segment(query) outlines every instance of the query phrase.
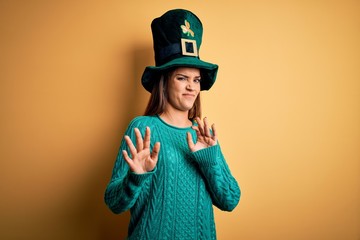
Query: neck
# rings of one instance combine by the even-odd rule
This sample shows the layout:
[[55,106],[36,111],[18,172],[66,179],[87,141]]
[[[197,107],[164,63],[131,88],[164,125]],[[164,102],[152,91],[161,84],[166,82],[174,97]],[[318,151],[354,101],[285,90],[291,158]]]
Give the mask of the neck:
[[163,113],[159,115],[165,122],[171,125],[178,127],[188,127],[192,126],[192,122],[188,119],[188,111],[178,111],[171,109],[166,109]]

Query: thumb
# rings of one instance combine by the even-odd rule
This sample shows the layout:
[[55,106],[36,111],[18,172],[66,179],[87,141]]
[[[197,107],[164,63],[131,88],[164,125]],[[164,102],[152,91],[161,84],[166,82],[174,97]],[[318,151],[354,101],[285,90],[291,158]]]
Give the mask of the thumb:
[[152,160],[156,162],[157,162],[158,156],[160,149],[160,142],[156,142],[153,148],[151,155]]
[[195,145],[194,144],[191,133],[189,132],[187,132],[187,139],[188,145],[190,150],[193,151]]

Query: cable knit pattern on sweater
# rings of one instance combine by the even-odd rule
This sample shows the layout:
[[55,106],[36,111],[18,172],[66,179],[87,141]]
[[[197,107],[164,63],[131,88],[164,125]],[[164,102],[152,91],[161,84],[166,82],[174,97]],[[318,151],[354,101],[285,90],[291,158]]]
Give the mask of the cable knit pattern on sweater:
[[135,142],[134,128],[139,128],[143,136],[147,125],[151,130],[151,150],[157,141],[162,143],[156,168],[151,172],[143,174],[136,174],[131,172],[122,155],[122,149],[129,150],[124,140],[122,141],[119,153],[114,166],[111,180],[108,185],[105,194],[105,202],[114,213],[120,213],[130,209],[131,217],[128,232],[128,239],[148,239],[153,240],[168,239],[216,239],[216,233],[214,220],[213,205],[217,206],[220,210],[230,211],[234,209],[238,203],[240,196],[240,188],[231,173],[221,151],[219,144],[193,153],[189,150],[185,134],[190,131],[195,141],[197,135],[192,128],[177,128],[166,123],[157,116],[142,116],[134,119],[129,125],[126,134]]

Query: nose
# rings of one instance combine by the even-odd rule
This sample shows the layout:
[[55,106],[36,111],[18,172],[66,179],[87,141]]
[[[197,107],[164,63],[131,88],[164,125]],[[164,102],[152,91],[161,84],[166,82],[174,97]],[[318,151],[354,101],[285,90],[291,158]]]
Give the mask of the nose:
[[188,81],[187,86],[186,84],[186,89],[190,91],[194,91],[195,90],[193,81]]

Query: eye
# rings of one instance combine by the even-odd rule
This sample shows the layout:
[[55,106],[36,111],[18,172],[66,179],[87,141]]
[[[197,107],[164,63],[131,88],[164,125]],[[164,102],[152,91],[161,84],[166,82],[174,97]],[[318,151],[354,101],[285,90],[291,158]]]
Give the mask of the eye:
[[181,76],[179,76],[178,75],[177,80],[182,81],[186,80],[186,78]]
[[200,83],[201,81],[201,79],[194,79],[195,84],[196,83]]

